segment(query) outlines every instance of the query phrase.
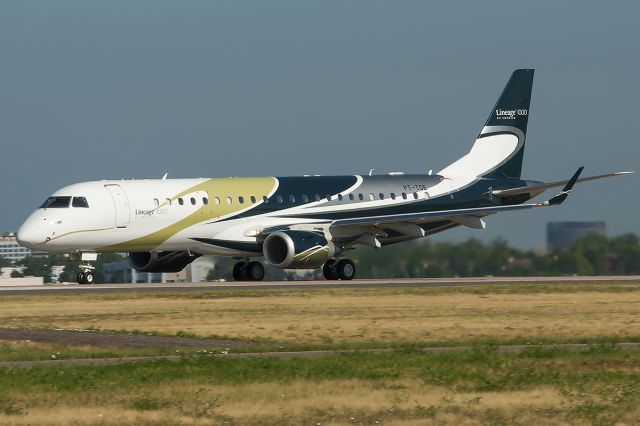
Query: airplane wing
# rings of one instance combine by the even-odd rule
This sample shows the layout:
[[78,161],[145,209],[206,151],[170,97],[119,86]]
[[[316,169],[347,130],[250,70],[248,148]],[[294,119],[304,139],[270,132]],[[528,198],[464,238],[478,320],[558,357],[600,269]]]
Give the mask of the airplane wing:
[[[497,196],[504,197],[530,193],[539,193],[555,187],[560,187],[567,184],[569,182],[565,180],[566,181],[559,181],[548,183],[538,184],[515,188],[500,190],[494,190],[490,193]],[[618,172],[594,176],[584,177],[577,180],[576,183],[580,183],[595,180],[612,177],[626,175],[634,172],[625,171],[627,172]]]
[[403,223],[411,223],[436,220],[450,219],[455,221],[459,218],[469,218],[473,217],[477,218],[486,215],[504,212],[529,209],[561,204],[567,198],[578,179],[584,167],[580,167],[566,183],[562,191],[555,196],[548,200],[540,203],[535,203],[515,205],[483,207],[460,209],[435,211],[415,213],[379,216],[375,216],[360,218],[341,219],[333,221],[331,226],[376,225],[380,224]]

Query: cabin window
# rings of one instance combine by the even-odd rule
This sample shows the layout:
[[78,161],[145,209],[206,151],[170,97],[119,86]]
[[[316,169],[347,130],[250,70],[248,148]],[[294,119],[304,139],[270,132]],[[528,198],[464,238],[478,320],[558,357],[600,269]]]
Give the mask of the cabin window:
[[213,200],[214,200],[214,204],[219,205],[220,203],[220,198],[218,197],[214,197]]
[[393,201],[394,199],[395,201],[396,197],[395,193],[391,192],[393,193],[390,193],[390,196]]
[[379,193],[379,198],[380,200],[384,200],[384,195],[381,191],[381,193]]
[[196,199],[193,197],[191,197],[190,200],[191,204],[194,205],[196,204]]
[[227,196],[226,199],[227,204],[231,205],[232,203],[232,198],[229,196]]
[[353,201],[355,197],[354,196],[353,194],[349,194],[349,196],[348,196],[350,201]]
[[369,199],[372,201],[376,200],[375,199],[375,195],[372,193],[369,194]]
[[327,201],[331,201],[331,196],[330,194],[326,194],[326,197]]
[[204,205],[207,205],[208,203],[208,199],[207,197],[203,197],[202,200]]
[[257,200],[256,201],[256,197],[252,195],[250,198],[251,202],[251,203],[255,204]]
[[417,192],[414,192],[413,195],[414,199],[416,199],[416,201],[419,197]]
[[407,198],[407,194],[403,192],[402,195],[401,193],[403,199],[406,200]]
[[289,195],[289,199],[291,203],[295,203],[295,196],[291,194]]
[[306,203],[309,201],[309,200],[306,194],[302,194],[302,198],[301,196],[303,202]]
[[263,203],[265,203],[265,204],[269,202],[269,200],[267,196],[263,196]]
[[283,203],[283,199],[281,195],[277,195],[276,197],[276,201],[281,204]]
[[184,200],[182,198],[178,198],[178,201],[179,205],[184,205]]
[[244,198],[243,196],[239,196],[238,199],[240,204],[244,204]]
[[[72,204],[73,207],[88,208],[89,206],[87,201],[85,197],[73,197]],[[155,201],[156,201],[157,204],[157,198]]]
[[358,194],[358,199],[361,201],[365,200],[364,199],[364,195],[361,193]]
[[319,194],[315,194],[315,201],[319,202],[320,200],[321,202],[321,196]]
[[339,201],[343,201],[343,196],[342,194],[338,194],[338,199]]
[[54,197],[49,197],[39,208],[68,208],[71,201],[71,196],[56,196]]
[[[154,198],[153,201],[154,206],[157,207],[159,206],[159,200],[158,198]],[[78,197],[74,197],[73,203],[77,202],[76,201],[76,198],[80,198]]]

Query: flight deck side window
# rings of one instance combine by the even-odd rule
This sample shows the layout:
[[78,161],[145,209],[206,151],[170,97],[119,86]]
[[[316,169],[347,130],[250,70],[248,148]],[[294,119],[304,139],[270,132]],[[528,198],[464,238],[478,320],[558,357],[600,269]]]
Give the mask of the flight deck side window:
[[73,197],[72,204],[73,208],[74,207],[88,208],[89,206],[87,201],[85,197]]
[[184,205],[184,200],[182,198],[178,198],[178,201],[179,205]]
[[70,196],[55,196],[53,197],[49,197],[39,208],[68,208],[70,204],[71,198]]

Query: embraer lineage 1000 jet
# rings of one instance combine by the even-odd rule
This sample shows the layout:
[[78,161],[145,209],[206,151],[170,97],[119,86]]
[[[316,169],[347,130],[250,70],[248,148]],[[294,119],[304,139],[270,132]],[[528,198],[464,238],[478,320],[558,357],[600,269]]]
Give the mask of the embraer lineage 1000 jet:
[[[345,255],[352,246],[360,244],[378,247],[423,237],[462,225],[473,228],[485,228],[484,217],[496,213],[557,205],[564,201],[575,183],[623,174],[624,172],[581,178],[582,166],[569,180],[549,183],[521,179],[521,173],[534,69],[521,69],[514,72],[468,153],[436,174],[410,174],[327,176],[99,181],[74,184],[58,190],[30,215],[18,231],[18,240],[24,246],[42,251],[69,253],[76,260],[93,261],[100,252],[128,252],[131,265],[140,272],[177,272],[201,255],[229,256],[241,259],[234,267],[235,280],[263,280],[264,274],[262,263],[247,259],[262,256],[274,267],[289,269],[322,267],[324,278],[350,280],[355,276],[355,265]],[[530,199],[553,187],[563,187],[560,193],[544,202],[527,203]],[[79,283],[93,283],[90,264],[84,264],[78,278]]]

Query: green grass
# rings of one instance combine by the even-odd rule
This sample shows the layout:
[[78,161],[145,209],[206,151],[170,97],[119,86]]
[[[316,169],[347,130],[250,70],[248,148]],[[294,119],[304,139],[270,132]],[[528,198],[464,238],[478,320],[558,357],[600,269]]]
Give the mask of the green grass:
[[[138,396],[118,402],[124,407],[142,411],[158,410],[176,403],[151,394],[154,388],[185,382],[193,383],[193,396],[197,396],[198,388],[207,384],[246,385],[269,382],[281,383],[285,389],[287,383],[298,381],[317,383],[328,380],[359,379],[385,386],[386,382],[406,378],[417,378],[425,384],[447,388],[451,393],[482,392],[506,392],[531,389],[542,386],[555,386],[571,402],[570,406],[559,409],[565,421],[584,421],[603,424],[615,422],[623,413],[640,405],[640,352],[600,347],[585,352],[533,349],[520,354],[506,354],[488,350],[474,350],[469,352],[430,354],[408,350],[382,354],[361,353],[334,355],[321,358],[295,358],[291,359],[263,358],[256,359],[193,357],[178,362],[156,361],[107,366],[0,369],[0,394],[9,394],[18,399],[28,396],[30,401],[37,401],[38,395],[50,393],[65,399],[75,395],[89,398],[90,394],[128,393]],[[393,418],[424,419],[433,418],[439,409],[433,406],[420,406],[406,412],[395,412]],[[0,406],[0,412],[17,417],[29,409],[7,398]],[[464,413],[465,405],[448,409]],[[380,418],[383,413],[370,413],[371,418]],[[478,420],[495,424],[487,417]],[[316,413],[320,419],[323,413]]]

